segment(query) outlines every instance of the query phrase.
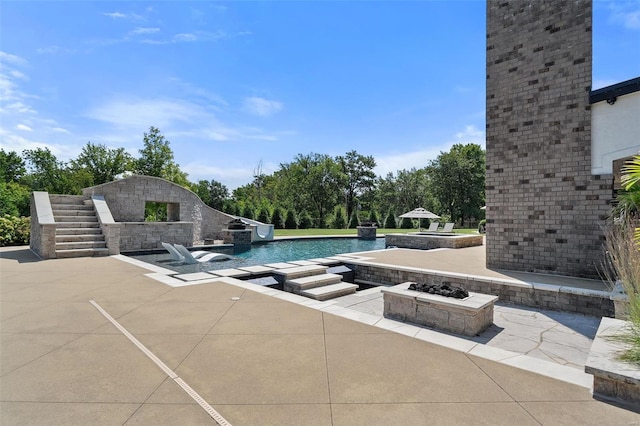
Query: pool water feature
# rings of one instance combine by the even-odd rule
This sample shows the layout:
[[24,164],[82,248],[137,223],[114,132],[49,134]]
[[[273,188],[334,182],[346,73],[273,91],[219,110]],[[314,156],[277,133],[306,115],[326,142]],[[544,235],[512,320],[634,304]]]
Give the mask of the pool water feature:
[[356,238],[308,238],[304,239],[278,240],[264,243],[254,243],[249,250],[235,253],[233,247],[219,248],[211,248],[211,252],[227,254],[231,255],[233,259],[222,261],[205,262],[196,264],[186,264],[182,262],[173,260],[168,252],[137,255],[133,254],[129,256],[142,261],[173,270],[179,273],[190,273],[251,266],[327,257],[343,254],[385,249],[385,239],[365,240]]

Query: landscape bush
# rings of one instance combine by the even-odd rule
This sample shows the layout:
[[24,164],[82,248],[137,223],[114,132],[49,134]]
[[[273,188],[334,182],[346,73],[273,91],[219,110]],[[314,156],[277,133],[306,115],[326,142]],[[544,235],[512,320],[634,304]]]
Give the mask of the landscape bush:
[[288,210],[286,215],[285,222],[285,229],[297,229],[298,226],[296,218],[295,211],[293,210]]
[[360,223],[357,212],[358,211],[354,210],[351,215],[348,226],[349,229],[353,229],[357,228],[360,224]]
[[8,215],[3,215],[0,219],[0,246],[24,245],[29,243],[30,231],[30,217],[20,217]]
[[284,217],[282,213],[282,211],[280,207],[275,207],[271,218],[271,222],[274,226],[275,229],[283,229],[285,228]]
[[384,228],[391,229],[396,229],[397,225],[395,216],[395,212],[392,210],[390,210],[387,215],[384,224]]
[[266,224],[271,223],[270,218],[269,212],[267,208],[263,206],[260,210],[257,219],[257,221],[261,222]]
[[410,229],[415,227],[412,219],[408,218],[402,218],[401,222],[400,223],[400,228],[403,229]]
[[300,218],[298,226],[299,229],[308,229],[312,227],[313,222],[308,212],[304,211],[300,214]]
[[344,209],[342,206],[337,206],[335,210],[335,212],[333,220],[333,228],[338,229],[345,229],[347,224],[346,221],[346,217]]

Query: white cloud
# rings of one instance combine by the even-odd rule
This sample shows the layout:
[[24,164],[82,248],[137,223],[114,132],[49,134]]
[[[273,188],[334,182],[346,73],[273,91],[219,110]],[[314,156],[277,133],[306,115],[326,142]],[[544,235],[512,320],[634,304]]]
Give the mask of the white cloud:
[[31,132],[34,130],[26,125],[22,124],[19,124],[15,127],[19,130]]
[[127,18],[127,15],[124,14],[120,12],[112,12],[108,13],[103,13],[104,16],[107,16],[114,19],[122,19]]
[[403,153],[394,153],[375,156],[377,165],[374,171],[378,176],[386,176],[387,173],[394,173],[400,170],[415,168],[419,169],[427,166],[430,160],[435,160],[441,152],[448,152],[454,144],[459,143],[465,144],[472,143],[479,144],[484,150],[485,144],[485,132],[476,128],[474,125],[468,125],[464,130],[453,135],[453,139],[439,143],[426,149]]
[[22,66],[27,64],[27,61],[23,58],[16,55],[10,54],[3,51],[0,51],[0,62],[5,62],[14,65]]
[[177,42],[193,42],[198,40],[198,36],[192,33],[180,33],[182,34],[178,34],[174,35],[173,40]]
[[28,79],[27,75],[26,75],[20,71],[16,70],[10,70],[8,74],[12,77],[15,78],[23,80],[28,80]]
[[280,102],[259,97],[249,97],[244,100],[243,104],[244,110],[254,115],[262,116],[264,117],[272,115],[278,112],[283,109],[283,104]]
[[160,32],[160,28],[144,27],[138,27],[128,33],[131,35],[152,34]]
[[50,129],[52,132],[59,133],[71,133],[68,130],[60,127],[53,127]]
[[473,125],[465,126],[465,130],[461,132],[455,133],[456,143],[465,143],[463,144],[474,143],[480,145],[484,149],[486,141],[485,131],[478,129]]
[[640,4],[637,2],[624,3],[618,2],[612,2],[609,6],[611,15],[610,16],[609,21],[613,23],[620,24],[624,27],[631,30],[640,30]]

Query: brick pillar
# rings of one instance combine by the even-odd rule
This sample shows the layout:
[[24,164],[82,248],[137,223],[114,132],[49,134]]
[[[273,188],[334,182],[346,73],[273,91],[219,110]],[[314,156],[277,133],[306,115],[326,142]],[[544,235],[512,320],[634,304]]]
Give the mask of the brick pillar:
[[591,176],[591,114],[588,99],[592,74],[592,0],[531,0],[527,1],[487,0],[487,81],[486,124],[487,168],[486,184],[487,216],[487,267],[494,268],[593,277],[597,277],[602,255],[603,223],[610,209],[609,202],[612,196],[612,179],[611,175]]

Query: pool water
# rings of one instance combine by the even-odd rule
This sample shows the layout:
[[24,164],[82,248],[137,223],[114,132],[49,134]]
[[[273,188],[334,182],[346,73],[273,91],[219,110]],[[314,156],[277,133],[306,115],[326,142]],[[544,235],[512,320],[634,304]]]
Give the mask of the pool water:
[[385,249],[385,238],[378,238],[371,240],[364,240],[356,238],[313,238],[311,239],[299,239],[275,241],[264,243],[252,244],[251,249],[241,252],[234,252],[233,248],[210,249],[209,251],[228,254],[234,257],[230,260],[198,263],[199,264],[185,264],[179,261],[172,260],[168,252],[142,255],[131,255],[133,258],[181,273],[187,273],[209,271],[220,269],[237,268],[272,263],[328,257],[342,254]]

